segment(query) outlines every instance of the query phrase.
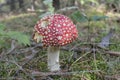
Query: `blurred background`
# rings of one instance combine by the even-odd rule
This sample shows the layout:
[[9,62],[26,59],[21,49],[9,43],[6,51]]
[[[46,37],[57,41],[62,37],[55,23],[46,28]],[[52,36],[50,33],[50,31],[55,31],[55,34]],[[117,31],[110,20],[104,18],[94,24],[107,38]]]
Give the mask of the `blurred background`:
[[[0,80],[120,80],[120,0],[0,0]],[[79,36],[77,40],[72,43],[61,48],[60,61],[62,72],[54,75],[48,71],[47,66],[47,59],[46,48],[42,47],[42,43],[35,43],[32,38],[34,26],[38,20],[45,16],[52,14],[56,14],[54,13],[62,14],[67,16],[73,21],[76,26],[78,30]],[[31,74],[36,71],[40,73],[38,74]],[[66,75],[62,73],[66,72],[67,72]]]

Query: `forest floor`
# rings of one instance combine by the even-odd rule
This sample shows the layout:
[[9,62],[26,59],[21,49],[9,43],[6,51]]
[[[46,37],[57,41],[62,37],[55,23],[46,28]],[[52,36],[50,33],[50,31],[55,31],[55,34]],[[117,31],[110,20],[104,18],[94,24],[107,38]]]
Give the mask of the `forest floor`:
[[[117,80],[119,80],[120,78],[120,31],[119,24],[120,26],[119,16],[120,18],[119,14],[109,13],[104,13],[111,18],[101,21],[81,22],[76,22],[77,27],[79,32],[79,37],[76,41],[71,44],[61,48],[60,60],[61,68],[63,71],[63,73],[58,73],[54,74],[49,72],[47,68],[47,61],[46,48],[42,48],[42,46],[36,44],[32,39],[32,35],[34,26],[39,18],[39,14],[33,13],[22,13],[20,14],[15,14],[5,15],[0,17],[0,22],[1,22],[6,25],[8,30],[19,31],[28,34],[31,38],[31,46],[17,46],[11,55],[12,55],[17,63],[13,63],[8,66],[6,63],[0,63],[2,65],[9,68],[5,68],[2,70],[0,70],[2,77],[0,77],[1,78],[6,78],[10,79],[14,78],[10,76],[12,76],[19,78],[19,80],[26,79],[26,80],[31,79],[38,78],[43,79],[54,80],[52,79],[59,80],[79,80],[77,79],[86,80],[107,80],[115,78]],[[100,43],[101,39],[108,33],[111,28],[114,28],[115,30],[114,34],[110,40],[110,45],[106,48],[108,49],[100,48],[96,44]],[[36,71],[37,72],[42,72],[38,74],[44,76],[31,76],[30,72],[31,73]],[[86,14],[89,16],[93,16],[95,14],[102,14],[99,12],[92,12],[91,10],[90,14]],[[110,54],[110,50],[112,53],[114,54]],[[12,60],[12,57],[8,59]],[[9,72],[9,75],[7,75],[7,72]],[[62,74],[66,72],[66,75]],[[88,31],[88,27],[89,25],[89,29]],[[115,54],[113,53],[117,53],[117,55]],[[84,12],[87,13],[89,12]]]

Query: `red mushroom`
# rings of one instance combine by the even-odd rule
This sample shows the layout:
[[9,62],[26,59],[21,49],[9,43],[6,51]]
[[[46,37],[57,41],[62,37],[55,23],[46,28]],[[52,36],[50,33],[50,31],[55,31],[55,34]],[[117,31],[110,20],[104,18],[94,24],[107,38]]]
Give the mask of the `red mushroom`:
[[48,46],[48,67],[50,70],[51,71],[56,71],[60,70],[59,60],[60,46],[63,46],[70,43],[78,37],[78,32],[75,25],[73,23],[69,18],[63,15],[59,14],[52,14],[54,15],[50,15],[45,17],[38,21],[34,28],[35,28],[34,39],[34,41],[35,39],[38,43],[40,39],[41,40],[44,46]]

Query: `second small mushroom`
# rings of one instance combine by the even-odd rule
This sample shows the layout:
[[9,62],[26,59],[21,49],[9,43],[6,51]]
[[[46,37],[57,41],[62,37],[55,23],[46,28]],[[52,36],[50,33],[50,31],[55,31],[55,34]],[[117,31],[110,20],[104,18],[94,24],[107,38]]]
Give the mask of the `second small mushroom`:
[[48,48],[48,52],[47,50],[48,56],[48,69],[51,71],[59,71],[60,69],[59,59],[60,47],[68,44],[75,40],[78,36],[78,32],[75,25],[74,24],[71,19],[66,16],[59,14],[52,14],[54,15],[49,15],[40,19],[34,27],[35,28],[34,39],[35,40],[38,42],[41,40],[43,44],[43,46],[47,46]]

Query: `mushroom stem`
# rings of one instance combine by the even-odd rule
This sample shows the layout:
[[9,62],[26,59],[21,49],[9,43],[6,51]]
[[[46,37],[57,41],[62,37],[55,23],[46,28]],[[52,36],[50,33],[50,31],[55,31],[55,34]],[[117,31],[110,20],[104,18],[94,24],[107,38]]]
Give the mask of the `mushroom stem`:
[[50,46],[48,48],[48,69],[51,71],[59,71],[60,70],[59,59],[60,47],[56,47]]

